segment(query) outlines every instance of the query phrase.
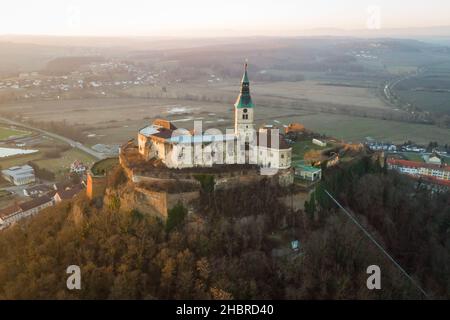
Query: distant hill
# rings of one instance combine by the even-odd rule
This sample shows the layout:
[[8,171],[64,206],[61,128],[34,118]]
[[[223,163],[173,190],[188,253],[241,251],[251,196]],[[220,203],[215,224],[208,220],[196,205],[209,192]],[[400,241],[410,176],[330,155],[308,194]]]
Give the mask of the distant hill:
[[71,72],[79,70],[82,66],[87,65],[94,62],[101,62],[105,61],[105,58],[98,56],[85,56],[81,57],[80,56],[76,57],[59,57],[48,62],[43,72],[44,74],[61,75],[67,74]]

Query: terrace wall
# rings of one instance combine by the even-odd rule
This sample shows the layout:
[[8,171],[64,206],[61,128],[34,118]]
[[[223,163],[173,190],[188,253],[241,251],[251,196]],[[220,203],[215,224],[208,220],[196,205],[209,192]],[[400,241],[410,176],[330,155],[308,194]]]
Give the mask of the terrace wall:
[[88,171],[87,178],[87,182],[86,191],[87,197],[91,200],[98,198],[102,198],[104,196],[106,189],[107,183],[107,179],[106,175],[100,176],[96,176],[90,171]]
[[144,206],[149,205],[156,211],[163,220],[166,220],[169,210],[179,203],[181,203],[185,206],[187,206],[191,203],[196,200],[201,196],[199,191],[184,192],[172,194],[162,191],[157,191],[149,190],[145,188],[135,187],[136,195],[136,199],[140,207]]

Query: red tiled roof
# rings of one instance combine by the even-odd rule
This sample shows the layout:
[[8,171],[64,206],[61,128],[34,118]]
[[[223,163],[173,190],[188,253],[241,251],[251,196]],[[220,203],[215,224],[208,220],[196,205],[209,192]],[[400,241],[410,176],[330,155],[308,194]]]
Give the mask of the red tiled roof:
[[61,191],[71,187],[72,183],[69,181],[65,181],[63,182],[55,183],[54,185],[54,189],[58,191]]
[[60,199],[63,200],[70,200],[82,190],[82,186],[80,185],[76,185],[70,189],[66,190],[58,191],[57,193]]
[[450,166],[445,166],[433,164],[418,162],[406,160],[390,158],[388,158],[387,161],[388,164],[393,165],[406,167],[421,168],[428,168],[437,170],[450,171]]
[[51,199],[49,196],[45,195],[38,198],[22,203],[18,205],[22,210],[23,211],[27,211],[31,209],[35,208],[51,201]]
[[164,119],[156,119],[155,121],[154,119],[153,125],[161,126],[162,127],[166,129],[172,130],[172,131],[177,129],[177,128],[173,123],[168,120]]
[[[268,131],[264,132],[257,132],[257,142],[258,146],[272,148],[272,135],[270,131],[270,129],[265,129]],[[280,134],[278,136],[279,140],[278,149],[287,149],[291,148],[284,138],[285,137]]]
[[1,210],[0,211],[0,218],[4,218],[13,214],[21,211],[21,208],[16,204],[13,205],[8,207],[7,207]]

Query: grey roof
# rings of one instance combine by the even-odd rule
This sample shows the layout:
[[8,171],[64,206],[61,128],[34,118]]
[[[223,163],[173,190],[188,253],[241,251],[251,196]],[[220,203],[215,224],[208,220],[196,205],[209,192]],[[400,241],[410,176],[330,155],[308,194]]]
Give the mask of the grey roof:
[[26,165],[22,166],[18,166],[12,167],[8,169],[2,170],[2,174],[5,175],[10,176],[14,178],[17,178],[23,176],[34,175],[34,169],[29,165]]

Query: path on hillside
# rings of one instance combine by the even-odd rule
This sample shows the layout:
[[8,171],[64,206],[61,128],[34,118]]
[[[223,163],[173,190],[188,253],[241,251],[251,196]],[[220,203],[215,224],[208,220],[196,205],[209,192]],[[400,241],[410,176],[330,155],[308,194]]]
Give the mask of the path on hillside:
[[97,152],[79,142],[57,134],[41,129],[30,126],[30,125],[15,121],[2,117],[0,117],[0,121],[8,123],[12,125],[23,127],[46,135],[57,140],[61,141],[70,145],[74,148],[76,148],[90,155],[99,160],[105,158],[105,154]]

